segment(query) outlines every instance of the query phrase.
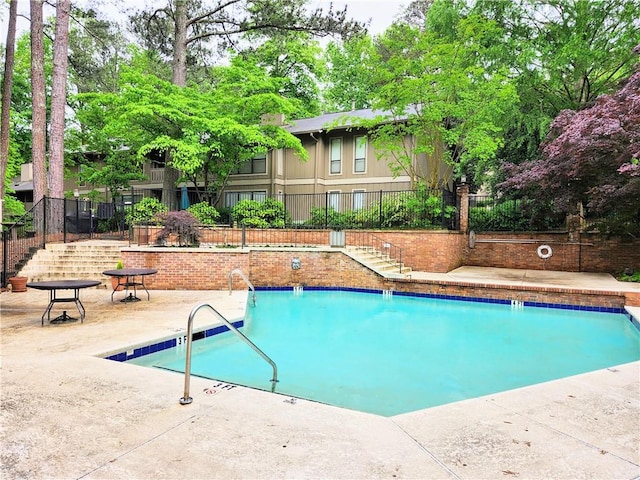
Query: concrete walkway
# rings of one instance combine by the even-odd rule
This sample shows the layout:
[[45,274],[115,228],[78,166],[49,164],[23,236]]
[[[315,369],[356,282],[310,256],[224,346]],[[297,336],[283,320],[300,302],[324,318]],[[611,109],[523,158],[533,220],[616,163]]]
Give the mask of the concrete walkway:
[[[127,304],[110,302],[110,291],[93,289],[80,292],[88,315],[83,323],[40,326],[40,317],[48,300],[46,292],[0,293],[2,368],[1,478],[5,479],[75,478],[98,479],[130,478],[267,479],[285,478],[336,479],[492,479],[515,478],[538,479],[631,479],[640,477],[640,361],[555,381],[388,418],[240,387],[220,385],[210,380],[191,378],[192,405],[179,405],[183,392],[184,375],[105,360],[98,356],[148,341],[183,334],[189,312],[197,302],[209,302],[230,320],[243,317],[247,292],[151,291],[151,300]],[[212,323],[214,319],[205,312],[195,320],[199,327]]]

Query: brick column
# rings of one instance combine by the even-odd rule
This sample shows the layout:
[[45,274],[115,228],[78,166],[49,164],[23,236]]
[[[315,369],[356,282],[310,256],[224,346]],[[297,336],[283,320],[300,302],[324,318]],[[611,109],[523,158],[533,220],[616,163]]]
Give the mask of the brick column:
[[456,193],[458,198],[459,212],[459,230],[464,233],[468,233],[469,229],[469,186],[465,184],[462,184],[457,187]]

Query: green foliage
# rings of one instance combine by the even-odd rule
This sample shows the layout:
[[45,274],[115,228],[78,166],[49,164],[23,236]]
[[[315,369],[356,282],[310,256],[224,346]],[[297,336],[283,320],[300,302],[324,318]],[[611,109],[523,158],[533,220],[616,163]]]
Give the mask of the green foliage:
[[640,2],[625,0],[593,1],[581,0],[548,0],[516,2],[512,0],[478,0],[472,10],[498,23],[506,31],[503,40],[493,43],[493,61],[507,66],[513,71],[520,102],[517,111],[504,119],[509,131],[504,147],[496,154],[499,162],[521,163],[536,158],[538,147],[547,134],[552,120],[564,109],[580,110],[602,95],[616,90],[621,79],[630,75],[633,70],[634,59],[631,52],[640,37]]
[[382,228],[417,228],[440,229],[444,220],[450,220],[455,216],[456,208],[448,205],[443,211],[443,202],[440,194],[431,192],[424,188],[413,192],[400,192],[383,197],[382,203],[376,202],[364,208],[342,212],[337,212],[333,207],[325,208],[312,207],[310,219],[305,224],[310,225],[336,229],[377,227]]
[[181,211],[176,211],[165,213],[159,213],[157,216],[164,227],[158,235],[157,240],[158,244],[164,244],[169,240],[172,235],[176,235],[178,242],[178,246],[184,247],[187,246],[198,246],[200,237],[199,222],[195,216],[186,210]]
[[215,225],[220,216],[218,212],[215,207],[211,206],[206,202],[200,202],[195,204],[194,204],[187,208],[187,211],[194,215],[197,219],[202,225]]
[[476,231],[526,231],[529,226],[528,219],[523,216],[523,212],[519,207],[519,201],[515,200],[510,200],[492,205],[491,201],[469,209],[469,229]]
[[342,213],[337,211],[332,207],[326,208],[312,207],[310,214],[310,218],[305,224],[313,226],[330,228],[335,230],[339,230],[347,228],[353,228],[360,226],[355,217],[352,211]]
[[[303,118],[315,116],[320,114],[320,86],[325,75],[326,66],[321,57],[322,50],[317,41],[308,32],[291,31],[280,32],[255,47],[251,47],[241,53],[243,59],[252,62],[263,71],[267,72],[269,79],[280,84],[279,94],[288,99],[295,108],[287,114],[289,118]],[[247,37],[251,41],[255,35],[254,31]],[[265,76],[261,71],[260,75]]]
[[167,212],[167,207],[158,200],[150,197],[145,197],[139,202],[133,205],[131,209],[126,214],[125,219],[128,224],[158,224],[159,220],[157,216],[160,214]]
[[[238,61],[241,65],[220,67],[212,71],[215,88],[208,90],[192,87],[180,87],[130,68],[121,74],[122,83],[118,94],[98,93],[79,95],[77,99],[81,106],[77,113],[77,119],[87,127],[82,132],[82,140],[97,152],[118,152],[125,163],[116,172],[136,172],[136,163],[144,161],[147,154],[156,151],[166,152],[169,164],[189,178],[205,177],[214,183],[213,188],[224,185],[228,177],[238,166],[259,154],[280,148],[292,149],[303,160],[307,158],[307,153],[298,139],[279,126],[260,125],[260,115],[264,113],[287,113],[293,110],[290,102],[278,95],[278,83],[267,78],[265,72],[249,64]],[[105,179],[96,177],[96,181]]]
[[554,214],[550,205],[543,205],[525,200],[511,199],[496,202],[490,199],[479,203],[469,209],[469,229],[476,231],[538,231],[551,230],[563,227],[565,219],[563,215]]
[[351,38],[345,42],[330,42],[327,46],[325,52],[325,60],[331,67],[328,73],[329,83],[324,94],[327,111],[349,111],[355,109],[370,108],[372,100],[372,94],[376,87],[374,78],[375,64],[372,60],[375,54],[372,37],[365,34]]
[[623,282],[631,282],[640,283],[640,271],[635,271],[637,272],[623,272],[616,276],[617,280]]
[[268,198],[264,201],[248,200],[242,200],[235,205],[232,210],[233,219],[237,222],[251,228],[284,228],[286,221],[286,211],[283,203],[272,198]]
[[11,195],[5,194],[4,202],[3,207],[3,216],[7,219],[17,219],[25,214],[25,207],[23,203]]
[[[519,99],[507,68],[491,61],[492,45],[503,38],[504,32],[496,23],[476,15],[443,14],[444,10],[455,9],[454,3],[443,0],[435,2],[428,15],[439,15],[441,21],[453,22],[455,27],[442,32],[437,29],[417,29],[404,25],[394,25],[379,38],[378,51],[374,60],[376,65],[375,78],[379,87],[375,92],[373,108],[387,113],[380,118],[359,123],[370,129],[370,138],[380,154],[391,161],[390,165],[395,175],[409,175],[414,183],[425,183],[430,187],[440,187],[451,180],[451,167],[455,176],[465,172],[472,173],[477,183],[482,183],[493,167],[496,152],[503,142],[503,123],[505,115],[513,109]],[[415,161],[416,155],[422,154],[432,159],[432,165],[427,172]],[[405,140],[406,136],[413,136],[414,142],[410,145]],[[440,168],[444,164],[450,167]]]

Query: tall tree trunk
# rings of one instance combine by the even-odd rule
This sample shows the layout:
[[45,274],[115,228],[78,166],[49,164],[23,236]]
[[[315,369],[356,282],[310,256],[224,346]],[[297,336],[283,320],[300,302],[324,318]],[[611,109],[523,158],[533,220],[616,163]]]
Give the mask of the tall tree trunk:
[[67,72],[68,62],[68,41],[70,0],[58,0],[56,10],[56,27],[54,44],[51,111],[51,130],[49,148],[49,171],[50,195],[55,198],[64,198],[64,140]]
[[44,63],[43,20],[43,0],[30,0],[31,25],[30,29],[31,43],[31,77],[32,99],[32,151],[34,194],[34,203],[39,202],[48,192],[46,172],[46,113]]
[[2,96],[0,120],[0,220],[3,219],[5,188],[5,178],[9,155],[10,121],[11,96],[15,54],[16,20],[17,18],[17,0],[10,0],[10,6],[5,55],[5,59],[4,72],[2,86]]
[[[175,32],[173,58],[173,64],[172,83],[182,87],[186,86],[186,68],[187,46],[187,21],[186,0],[175,0]],[[175,193],[180,172],[171,166],[171,159],[169,155],[165,155],[165,163],[163,183],[162,203],[168,206],[170,210],[176,210],[178,206]]]

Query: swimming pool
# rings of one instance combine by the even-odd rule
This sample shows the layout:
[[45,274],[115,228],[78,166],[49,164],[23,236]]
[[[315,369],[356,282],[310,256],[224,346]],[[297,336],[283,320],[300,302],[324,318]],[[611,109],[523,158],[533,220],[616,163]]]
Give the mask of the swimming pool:
[[[617,313],[480,302],[350,291],[305,290],[301,295],[287,291],[259,291],[256,307],[248,306],[242,331],[279,365],[276,392],[352,409],[389,416],[551,380],[634,361],[640,360],[640,332],[625,314]],[[271,391],[271,367],[243,342],[229,332],[193,342],[192,374],[230,383]],[[184,371],[185,349],[172,348],[130,360],[135,364]]]

